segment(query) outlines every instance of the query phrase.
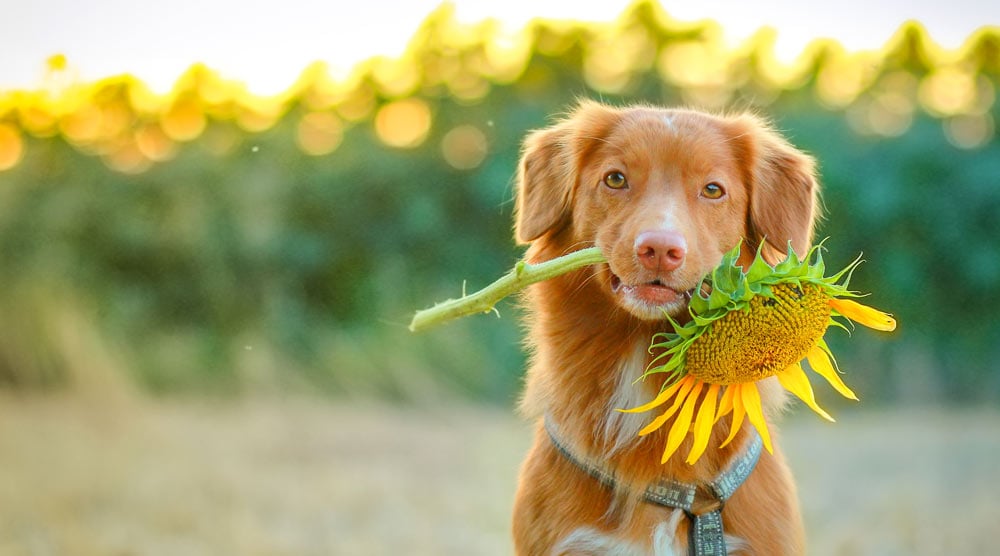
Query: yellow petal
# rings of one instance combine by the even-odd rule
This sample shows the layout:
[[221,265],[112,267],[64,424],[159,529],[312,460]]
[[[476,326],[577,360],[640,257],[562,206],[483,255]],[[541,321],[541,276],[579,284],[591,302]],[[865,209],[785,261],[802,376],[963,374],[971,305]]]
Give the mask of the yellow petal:
[[760,435],[764,446],[769,452],[773,454],[773,450],[758,391],[755,383],[745,383],[741,389],[741,398],[749,419]]
[[617,409],[617,411],[625,413],[639,413],[647,411],[664,403],[679,389],[684,380],[683,378],[662,391],[651,401],[639,407],[627,409]]
[[798,397],[810,407],[815,412],[825,419],[832,422],[835,421],[827,412],[820,408],[815,400],[814,393],[810,384],[807,376],[799,363],[795,363],[782,372],[776,374],[780,383],[784,388]]
[[744,418],[746,413],[742,401],[742,397],[740,391],[744,384],[734,384],[727,386],[727,393],[731,392],[734,394],[731,398],[733,416],[733,420],[731,424],[730,432],[726,440],[720,446],[720,448],[724,447],[732,441],[742,426]]
[[822,376],[843,396],[854,400],[858,399],[854,392],[841,380],[839,375],[832,365],[827,353],[818,346],[815,346],[808,351],[807,357],[809,364],[813,371]]
[[720,384],[712,384],[709,388],[700,406],[694,425],[694,442],[687,459],[687,463],[694,464],[701,456],[707,448],[714,422],[716,403],[718,399],[718,393],[720,388]]
[[734,396],[736,389],[731,386],[727,386],[718,405],[718,410],[715,419],[716,423],[725,415],[733,411],[734,407]]
[[842,315],[858,323],[873,329],[883,331],[893,331],[896,327],[896,320],[888,314],[850,299],[840,298],[832,298],[829,302],[832,308]]
[[670,408],[651,422],[638,433],[639,436],[644,436],[658,429],[671,417],[680,409],[692,388],[698,380],[692,376],[688,375],[671,388],[677,387],[680,391],[676,395],[674,403]]
[[704,382],[697,380],[683,407],[674,422],[671,428],[663,455],[661,459],[661,463],[666,463],[680,445],[689,431],[695,404]]

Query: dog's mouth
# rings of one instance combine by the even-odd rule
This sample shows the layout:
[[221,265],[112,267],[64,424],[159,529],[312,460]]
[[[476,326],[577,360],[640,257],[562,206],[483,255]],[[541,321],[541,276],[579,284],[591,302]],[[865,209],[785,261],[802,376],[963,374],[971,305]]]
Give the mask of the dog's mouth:
[[663,319],[664,313],[675,315],[687,307],[693,294],[694,289],[679,289],[665,283],[659,278],[652,281],[633,284],[626,284],[617,274],[611,273],[611,290],[628,310],[642,318],[651,319]]

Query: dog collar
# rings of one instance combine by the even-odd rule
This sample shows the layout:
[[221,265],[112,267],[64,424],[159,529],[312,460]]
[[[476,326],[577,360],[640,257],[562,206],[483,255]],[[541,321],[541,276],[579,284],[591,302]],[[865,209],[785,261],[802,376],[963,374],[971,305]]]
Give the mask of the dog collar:
[[[714,481],[706,483],[691,483],[670,479],[661,479],[648,486],[643,495],[646,502],[666,507],[683,510],[692,521],[690,551],[693,556],[723,556],[727,554],[721,512],[725,503],[753,471],[761,453],[763,439],[751,428],[751,438],[743,453],[732,461]],[[544,421],[546,430],[555,448],[569,461],[608,488],[614,489],[618,482],[613,471],[590,458],[576,454],[562,441],[556,423],[547,415]]]

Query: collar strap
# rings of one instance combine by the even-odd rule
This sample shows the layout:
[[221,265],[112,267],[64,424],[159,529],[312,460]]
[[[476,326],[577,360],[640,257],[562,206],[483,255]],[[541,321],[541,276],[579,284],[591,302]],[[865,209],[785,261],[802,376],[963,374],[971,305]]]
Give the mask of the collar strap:
[[[661,479],[646,487],[643,496],[646,502],[666,507],[683,510],[693,521],[691,532],[691,554],[695,556],[718,556],[727,554],[723,532],[721,510],[725,503],[753,471],[761,453],[762,441],[759,435],[751,428],[751,438],[743,452],[731,462],[718,477],[707,483],[691,483],[670,479]],[[550,417],[545,416],[545,427],[554,446],[566,459],[608,488],[614,489],[618,482],[613,471],[593,459],[575,454],[563,441],[556,425]]]

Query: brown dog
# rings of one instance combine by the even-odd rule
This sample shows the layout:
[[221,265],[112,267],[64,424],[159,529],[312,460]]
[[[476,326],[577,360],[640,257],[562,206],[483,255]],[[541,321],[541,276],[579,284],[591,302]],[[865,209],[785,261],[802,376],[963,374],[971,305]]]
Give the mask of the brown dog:
[[[718,117],[694,111],[636,107],[618,109],[586,101],[563,121],[529,136],[520,166],[516,215],[516,238],[530,245],[527,256],[535,263],[596,244],[609,260],[533,286],[526,296],[530,322],[527,340],[533,354],[522,409],[538,423],[534,444],[521,470],[512,526],[518,555],[583,554],[644,555],[687,554],[694,513],[647,502],[642,495],[648,486],[664,479],[703,485],[713,480],[748,447],[752,434],[748,423],[730,445],[720,449],[732,419],[726,417],[716,425],[707,453],[693,466],[676,456],[663,465],[659,462],[669,424],[641,439],[636,433],[650,420],[650,414],[622,414],[615,409],[634,407],[652,399],[663,383],[651,379],[636,383],[651,358],[647,350],[653,334],[664,329],[663,309],[679,320],[687,317],[687,300],[701,277],[719,263],[724,253],[743,240],[743,263],[748,263],[760,242],[766,242],[765,252],[782,253],[789,240],[798,253],[805,253],[811,241],[817,193],[812,161],[754,116]],[[772,556],[804,553],[804,537],[794,484],[778,446],[774,454],[762,453],[755,469],[724,505],[722,519],[729,552]],[[772,377],[760,385],[765,411],[774,415],[785,404],[784,392]],[[599,479],[601,471],[615,476],[614,484]],[[580,460],[596,463],[599,473],[580,465]],[[692,441],[689,436],[678,452],[686,453]]]

